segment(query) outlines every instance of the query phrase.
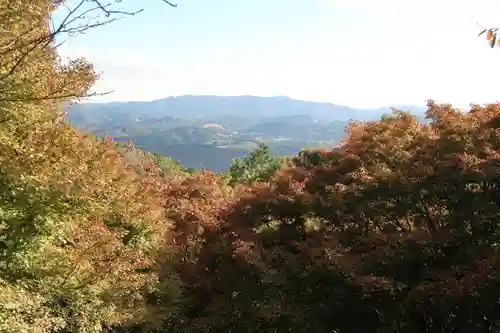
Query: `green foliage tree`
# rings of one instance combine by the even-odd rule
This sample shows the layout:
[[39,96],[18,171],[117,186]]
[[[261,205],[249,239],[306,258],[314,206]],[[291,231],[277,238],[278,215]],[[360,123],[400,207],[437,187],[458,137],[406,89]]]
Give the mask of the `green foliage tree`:
[[274,173],[283,165],[283,159],[271,156],[269,148],[266,144],[262,143],[253,151],[247,156],[242,159],[234,159],[232,164],[227,174],[230,184],[233,185],[240,183],[245,184],[249,184],[255,182],[262,182],[269,181]]

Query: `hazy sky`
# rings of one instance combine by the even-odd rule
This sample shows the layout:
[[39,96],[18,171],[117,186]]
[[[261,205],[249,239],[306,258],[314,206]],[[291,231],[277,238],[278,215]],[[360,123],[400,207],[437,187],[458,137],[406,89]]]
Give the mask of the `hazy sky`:
[[300,99],[330,102],[358,107],[371,107],[401,104],[424,104],[428,98],[463,106],[500,100],[500,49],[489,49],[484,36],[476,37],[481,30],[476,24],[499,26],[500,1],[496,0],[189,0],[177,0],[178,8],[171,8],[159,0],[124,0],[128,9],[144,8],[144,12],[69,40],[61,49],[62,56],[86,56],[104,73],[94,90],[101,91],[115,90],[113,94],[105,96],[104,100],[146,100],[188,94],[287,96]]

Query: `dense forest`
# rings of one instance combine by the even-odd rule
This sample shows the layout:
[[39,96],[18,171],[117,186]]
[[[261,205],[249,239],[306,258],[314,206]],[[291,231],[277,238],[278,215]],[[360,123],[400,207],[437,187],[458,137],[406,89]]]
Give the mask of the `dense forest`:
[[226,176],[210,172],[190,172],[171,160],[80,131],[65,122],[62,104],[88,95],[97,77],[91,65],[82,59],[61,63],[50,28],[46,1],[0,0],[0,332],[12,333],[267,332],[391,333],[500,332],[499,220],[500,216],[500,104],[473,106],[466,112],[428,101],[425,125],[406,112],[397,111],[376,121],[350,123],[346,129],[349,136],[336,148],[303,152],[287,160],[270,159],[265,146],[234,164]]

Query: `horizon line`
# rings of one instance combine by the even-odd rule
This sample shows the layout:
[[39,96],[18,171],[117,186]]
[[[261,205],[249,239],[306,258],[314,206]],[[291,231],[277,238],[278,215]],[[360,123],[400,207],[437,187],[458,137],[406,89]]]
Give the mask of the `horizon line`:
[[128,101],[120,100],[101,101],[89,100],[84,100],[80,102],[76,103],[77,104],[83,103],[84,104],[115,104],[138,103],[147,103],[160,101],[170,99],[189,97],[208,97],[231,98],[251,97],[253,98],[272,99],[281,98],[304,102],[322,104],[330,104],[328,105],[347,107],[354,109],[372,109],[395,108],[407,107],[426,108],[426,105],[408,104],[390,105],[370,107],[356,107],[344,104],[338,104],[330,102],[313,100],[303,99],[296,98],[284,95],[248,95],[244,94],[240,95],[224,95],[202,94],[185,94],[181,95],[172,95],[160,98],[144,100],[126,100]]

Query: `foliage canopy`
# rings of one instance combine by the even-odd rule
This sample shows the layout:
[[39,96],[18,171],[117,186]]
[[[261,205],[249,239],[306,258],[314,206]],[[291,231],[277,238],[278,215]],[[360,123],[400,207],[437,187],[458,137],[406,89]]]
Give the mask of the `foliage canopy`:
[[87,94],[97,77],[91,65],[81,58],[65,65],[59,61],[53,39],[34,46],[24,60],[15,65],[25,43],[50,32],[46,1],[0,1],[0,45],[9,45],[14,39],[20,46],[2,55],[0,90],[0,323],[0,332],[66,333],[133,332],[388,332],[490,332],[499,330],[500,174],[500,104],[473,106],[467,114],[429,100],[426,125],[406,112],[395,110],[393,114],[371,122],[352,122],[347,129],[350,136],[335,149],[303,152],[284,164],[269,157],[265,145],[231,169],[232,184],[211,171],[190,174],[157,156],[137,151],[132,145],[125,147],[80,132],[63,122],[61,105]]

